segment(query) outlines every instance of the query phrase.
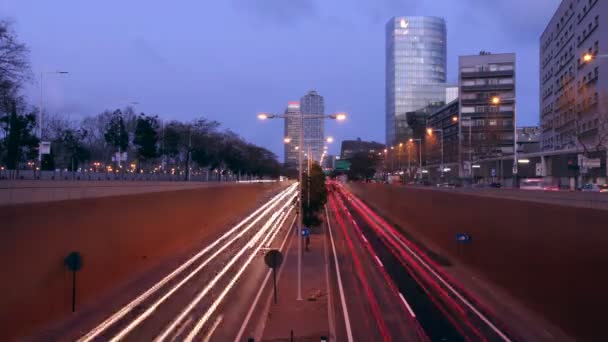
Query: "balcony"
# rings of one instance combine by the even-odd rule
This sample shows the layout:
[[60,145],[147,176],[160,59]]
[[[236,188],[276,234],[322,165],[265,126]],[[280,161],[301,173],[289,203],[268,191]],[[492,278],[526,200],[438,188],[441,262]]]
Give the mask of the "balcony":
[[483,78],[488,77],[486,78],[497,77],[513,77],[514,75],[514,70],[505,70],[501,71],[485,71],[465,72],[461,72],[461,79],[478,78]]
[[470,85],[466,86],[464,85],[461,87],[463,92],[471,92],[480,91],[478,92],[487,91],[506,91],[513,90],[514,88],[514,84],[494,84],[490,85]]

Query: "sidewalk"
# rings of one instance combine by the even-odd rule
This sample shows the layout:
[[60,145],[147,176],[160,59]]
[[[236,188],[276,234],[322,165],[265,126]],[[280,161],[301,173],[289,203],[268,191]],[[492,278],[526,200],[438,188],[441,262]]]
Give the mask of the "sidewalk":
[[322,336],[329,337],[329,331],[327,285],[325,266],[325,236],[324,227],[314,228],[315,233],[310,235],[310,242],[309,251],[306,251],[303,245],[302,274],[302,301],[296,300],[297,290],[297,245],[294,241],[286,256],[286,261],[280,278],[277,282],[278,303],[271,305],[267,318],[262,340],[267,342],[290,341],[290,334],[293,329],[294,341],[302,342],[307,341],[320,341]]

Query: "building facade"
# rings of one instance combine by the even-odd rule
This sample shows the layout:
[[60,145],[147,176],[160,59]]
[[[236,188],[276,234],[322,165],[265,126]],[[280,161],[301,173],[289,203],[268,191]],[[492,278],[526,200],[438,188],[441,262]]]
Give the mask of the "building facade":
[[516,95],[515,79],[516,71],[516,57],[514,53],[492,54],[488,52],[482,52],[478,55],[466,56],[459,56],[459,108],[460,115],[458,124],[461,135],[462,155],[460,155],[462,167],[466,169],[465,173],[470,173],[470,164],[482,159],[495,158],[514,154]]
[[427,119],[427,131],[425,132],[424,143],[426,159],[423,163],[429,166],[429,171],[433,174],[441,174],[440,166],[444,165],[444,175],[449,176],[451,178],[458,177],[459,157],[460,153],[459,134],[459,101],[456,99],[451,102],[435,110]]
[[385,137],[387,146],[394,145],[398,141],[403,141],[409,139],[411,132],[407,123],[407,112],[412,112],[424,107],[433,102],[445,101],[445,94],[447,39],[446,25],[444,19],[435,17],[392,17],[386,25],[386,45],[385,114]]
[[608,75],[608,55],[608,25],[601,25],[600,21],[605,20],[608,12],[608,2],[597,0],[564,0],[560,4],[541,36],[539,61],[540,95],[539,101],[541,130],[541,147],[543,151],[554,151],[572,149],[584,149],[590,146],[602,145],[602,140],[608,140]]
[[459,88],[458,86],[448,85],[445,89],[445,100],[444,100],[446,104],[449,103],[458,98],[459,94]]
[[312,116],[317,116],[325,114],[324,98],[315,91],[311,90],[306,95],[301,98],[300,105],[300,109],[304,117],[304,138],[304,150],[307,154],[309,150],[312,154],[311,159],[319,161],[324,151],[324,118],[306,118]]
[[300,103],[296,101],[290,101],[284,113],[287,117],[284,121],[284,137],[289,139],[289,143],[284,143],[284,161],[287,166],[293,167],[297,167],[298,163],[298,151],[295,147],[299,145],[300,123]]
[[355,154],[361,152],[372,153],[376,153],[381,152],[385,149],[385,145],[377,142],[371,141],[363,141],[359,138],[356,140],[346,140],[342,141],[341,145],[341,149],[340,160],[347,160],[351,158]]

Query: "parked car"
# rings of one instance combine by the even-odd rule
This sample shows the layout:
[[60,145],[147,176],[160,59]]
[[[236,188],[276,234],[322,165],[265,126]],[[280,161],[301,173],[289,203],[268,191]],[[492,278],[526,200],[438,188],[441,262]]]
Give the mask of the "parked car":
[[491,184],[490,182],[489,187],[496,188],[501,188],[501,183],[495,182],[492,183]]

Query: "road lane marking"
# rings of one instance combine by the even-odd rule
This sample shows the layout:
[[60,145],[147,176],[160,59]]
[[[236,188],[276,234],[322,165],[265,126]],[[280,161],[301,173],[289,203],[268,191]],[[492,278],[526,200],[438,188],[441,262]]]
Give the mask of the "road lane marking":
[[[266,285],[272,273],[272,270],[268,270],[263,282],[256,295],[252,304],[249,309],[247,314],[239,330],[235,339],[235,342],[240,342],[250,319],[252,315]],[[283,240],[279,250],[283,250],[283,248],[288,238],[297,219],[297,214],[293,220]],[[284,262],[281,266],[279,270],[279,278],[284,264],[286,263],[286,257]],[[289,215],[289,213],[293,207],[291,207],[287,215]]]
[[172,338],[171,341],[178,341],[179,336],[180,336],[188,325],[193,321],[192,317],[188,317],[188,318],[180,327],[176,332]]
[[368,241],[362,233],[361,236],[365,243],[370,243]]
[[[235,236],[228,242],[215,252],[206,260],[202,263],[186,277],[183,279],[168,292],[156,301],[135,319],[131,321],[129,325],[123,329],[110,340],[113,341],[118,341],[125,337],[129,333],[148,317],[153,314],[158,307],[174,293],[203,269],[208,264],[226,249],[230,245],[246,233],[272,209],[276,207],[273,205],[265,210],[263,214],[259,216],[244,229]],[[277,217],[277,212],[275,212],[267,223],[272,221]],[[246,244],[238,255],[240,255],[248,249]],[[285,202],[284,206],[288,204],[291,200],[290,197],[287,202]],[[254,237],[258,235],[262,231],[259,231]],[[230,261],[233,262],[236,256]]]
[[[273,223],[275,224],[275,228],[267,229],[268,233],[264,239],[259,243],[256,249],[249,257],[224,289],[212,304],[203,316],[197,323],[185,339],[186,342],[192,342],[200,332],[201,329],[220,304],[224,298],[232,288],[257,254],[257,253],[271,235],[274,229],[281,229],[279,223],[283,224],[276,219]],[[285,207],[281,208],[282,213]],[[291,205],[289,201],[286,205]]]
[[[423,259],[412,249],[409,246],[405,241],[405,237],[399,234],[390,227],[392,229],[387,229],[388,224],[382,220],[374,218],[373,220],[377,222],[378,226],[382,228],[388,236],[390,235],[394,241],[395,240],[404,248],[422,265],[463,303],[478,317],[505,341],[511,342],[510,338],[507,336],[476,308],[442,277]],[[358,199],[355,201],[359,207],[366,209],[365,211],[372,212],[370,208],[366,206],[363,202]]]
[[222,241],[235,232],[254,217],[258,215],[269,207],[273,206],[294,190],[297,183],[282,191],[273,197],[267,202],[241,221],[235,226],[201,251],[189,259],[180,266],[142,294],[122,308],[86,334],[77,340],[80,342],[88,342],[94,339],[108,328],[126,315],[132,310],[157,291],[188,267],[212,249]]
[[415,318],[416,316],[414,312],[411,307],[402,294],[403,293],[399,293],[399,296],[402,301],[406,307],[412,317]]
[[[175,328],[185,317],[207,294],[215,285],[228,271],[244,253],[248,251],[247,245],[239,250],[239,251],[209,283],[198,294],[182,311],[160,335],[153,340],[156,341],[164,341],[170,332],[174,330]],[[252,237],[251,241],[257,241],[261,239],[264,232],[266,232],[278,217],[279,211],[275,211],[270,218],[256,234]],[[284,204],[289,206],[289,201]]]
[[334,241],[330,222],[328,214],[327,206],[325,206],[326,219],[328,223],[328,227],[333,254],[336,271],[341,302],[344,319],[346,328],[347,336],[347,341],[352,342],[354,341],[352,333],[351,325],[347,307],[344,292],[342,280]]
[[382,267],[384,267],[381,261],[377,255],[374,255],[375,258],[378,264]]
[[223,319],[223,315],[219,315],[212,326],[207,334],[203,340],[203,342],[209,342],[211,339],[211,337]]

